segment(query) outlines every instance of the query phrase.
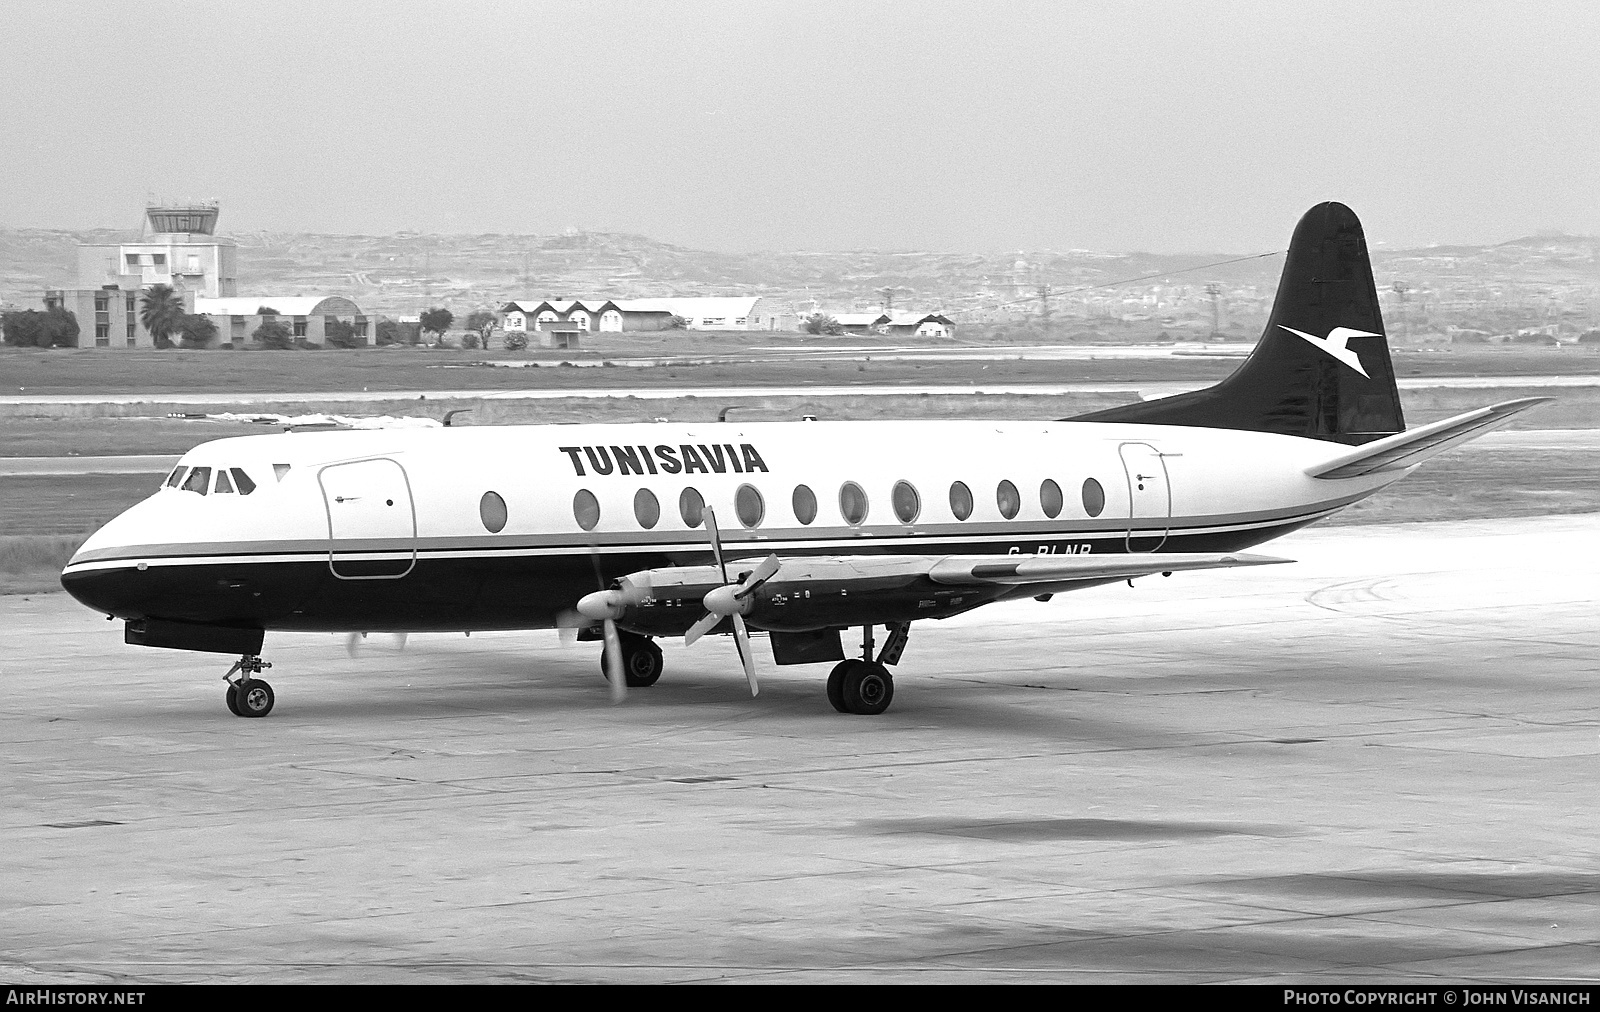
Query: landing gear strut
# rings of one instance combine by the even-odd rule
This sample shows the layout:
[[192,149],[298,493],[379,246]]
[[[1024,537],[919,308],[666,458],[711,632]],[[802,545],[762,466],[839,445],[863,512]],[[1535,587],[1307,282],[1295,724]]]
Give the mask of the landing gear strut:
[[236,661],[224,677],[228,685],[225,698],[229,709],[235,716],[256,718],[264,717],[270,713],[275,703],[275,695],[271,686],[264,680],[253,676],[272,666],[269,662],[264,662],[258,655],[246,654]]
[[[626,687],[634,688],[652,686],[661,676],[664,666],[662,651],[651,638],[619,630],[618,634]],[[603,650],[600,663],[602,675],[609,681],[611,676]]]
[[873,656],[874,639],[872,626],[863,626],[863,659],[843,661],[831,671],[827,684],[827,695],[830,703],[838,712],[865,715],[882,714],[893,700],[894,684],[887,666],[897,663],[904,649],[909,634],[909,623],[898,623],[888,627],[889,635],[875,660]]

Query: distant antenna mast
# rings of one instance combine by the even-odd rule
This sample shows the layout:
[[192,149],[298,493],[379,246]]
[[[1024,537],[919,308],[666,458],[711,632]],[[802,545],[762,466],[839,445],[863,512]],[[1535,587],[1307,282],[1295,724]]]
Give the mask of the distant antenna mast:
[[1214,339],[1220,336],[1220,297],[1222,293],[1222,288],[1220,284],[1214,282],[1206,284],[1205,291],[1211,298],[1213,314],[1213,326],[1211,335]]

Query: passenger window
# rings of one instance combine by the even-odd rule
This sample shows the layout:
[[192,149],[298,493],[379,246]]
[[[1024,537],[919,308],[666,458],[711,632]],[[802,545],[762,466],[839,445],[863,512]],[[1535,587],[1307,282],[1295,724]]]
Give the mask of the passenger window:
[[950,506],[953,514],[957,520],[964,521],[971,516],[974,506],[974,500],[970,489],[963,482],[957,481],[952,483],[949,494]]
[[1095,478],[1089,478],[1083,483],[1082,492],[1083,505],[1088,516],[1097,517],[1101,514],[1105,506],[1105,494],[1102,486]]
[[735,512],[742,525],[747,528],[754,528],[760,525],[764,517],[764,499],[755,487],[745,483],[737,489],[735,497]]
[[839,506],[842,517],[851,525],[861,525],[865,520],[869,511],[869,504],[867,496],[861,486],[853,482],[846,482],[841,486],[839,494]]
[[239,494],[244,495],[249,495],[255,490],[256,486],[253,480],[241,468],[231,468],[230,471]]
[[1064,496],[1059,486],[1054,480],[1046,479],[1040,486],[1040,503],[1043,511],[1047,517],[1053,519],[1059,516],[1064,506]]
[[698,491],[691,487],[686,487],[681,494],[679,505],[681,517],[686,526],[692,529],[700,527],[703,521],[704,500]]
[[184,490],[194,492],[205,496],[209,489],[211,473],[211,467],[195,467],[190,472],[188,477],[180,487]]
[[505,527],[508,517],[508,511],[505,501],[499,494],[493,491],[486,491],[480,499],[480,519],[487,530],[492,533],[498,533]]
[[897,482],[893,487],[891,497],[892,506],[897,517],[905,524],[912,524],[920,514],[920,496],[914,487],[908,482],[903,480]]
[[802,484],[795,487],[792,498],[793,509],[797,520],[804,525],[809,525],[814,521],[818,511],[818,505],[816,497],[812,490],[807,486]]
[[218,468],[214,492],[220,494],[232,494],[234,490],[226,469]]
[[1005,519],[1013,519],[1018,515],[1021,505],[1021,497],[1015,485],[1007,480],[1002,480],[997,487],[996,499],[998,508]]
[[597,499],[592,492],[586,489],[580,489],[574,496],[573,507],[575,519],[580,527],[586,531],[592,531],[597,525],[600,519],[600,507]]
[[636,519],[641,526],[646,529],[653,529],[659,521],[661,512],[658,499],[649,489],[641,488],[635,494],[633,506]]
[[165,483],[166,487],[177,487],[181,482],[187,468],[183,466],[179,466],[172,471]]

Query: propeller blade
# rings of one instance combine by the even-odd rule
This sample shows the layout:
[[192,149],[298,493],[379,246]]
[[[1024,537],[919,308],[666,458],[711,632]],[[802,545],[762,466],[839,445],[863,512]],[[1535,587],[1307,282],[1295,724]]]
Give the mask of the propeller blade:
[[407,643],[408,634],[404,632],[395,634],[397,650],[404,651]]
[[734,597],[742,600],[751,595],[778,572],[781,565],[777,555],[770,555],[759,564],[755,570],[746,575],[740,583]]
[[624,702],[627,690],[620,641],[614,621],[608,618],[603,623],[607,672],[611,688],[611,697],[613,704]]
[[365,638],[365,633],[352,632],[347,635],[345,644],[348,656],[352,658],[358,657],[362,643]]
[[685,636],[685,645],[691,645],[717,625],[723,617],[709,612],[690,627]]
[[747,630],[741,615],[735,612],[732,617],[733,621],[735,642],[753,697],[759,695],[759,687],[753,661],[753,656]]
[[723,582],[728,583],[728,576],[721,545],[720,534],[713,509],[708,506],[703,508],[702,516],[710,538],[714,559],[719,569]]

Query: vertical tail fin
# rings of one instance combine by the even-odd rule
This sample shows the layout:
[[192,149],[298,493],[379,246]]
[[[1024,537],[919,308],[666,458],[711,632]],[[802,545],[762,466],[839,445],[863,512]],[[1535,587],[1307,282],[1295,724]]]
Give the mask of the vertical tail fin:
[[1328,201],[1309,210],[1296,227],[1266,330],[1245,362],[1228,378],[1207,389],[1078,416],[1073,421],[1115,421],[1253,430],[1356,444],[1404,431],[1404,421],[1363,231],[1357,216],[1343,204]]

